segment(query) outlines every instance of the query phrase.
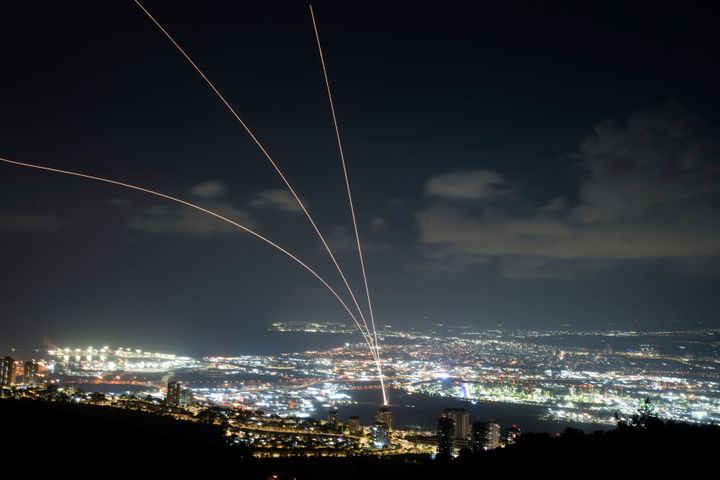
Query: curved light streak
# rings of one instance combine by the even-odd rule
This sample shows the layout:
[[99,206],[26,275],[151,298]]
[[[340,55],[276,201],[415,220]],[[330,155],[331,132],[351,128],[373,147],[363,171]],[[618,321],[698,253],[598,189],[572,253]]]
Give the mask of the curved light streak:
[[[351,287],[325,238],[297,193],[296,193],[282,171],[259,140],[235,110],[200,68],[170,34],[151,14],[138,0],[133,0],[150,20],[154,23],[204,80],[215,94],[245,130],[263,154],[271,164],[301,208],[305,215],[316,232],[324,247],[336,268],[350,295],[363,323],[369,334],[369,328],[362,310],[357,300]],[[374,356],[378,355],[376,349],[373,349]]]
[[[331,90],[329,78],[322,48],[317,24],[312,6],[309,7],[319,54],[330,108],[340,157],[343,171],[348,200],[355,236],[364,286],[368,304],[368,309],[372,330],[372,334],[374,345],[378,346],[377,336],[374,319],[374,314],[368,284],[366,270],[354,205],[352,197],[349,179],[343,146],[341,139],[338,122]],[[384,383],[382,375],[380,375],[380,380],[382,384],[383,395],[385,395]],[[378,363],[377,368],[380,369],[379,352],[375,359]],[[387,398],[383,397],[384,403],[387,406]]]
[[82,173],[33,164],[16,161],[0,157],[0,161],[18,166],[57,173],[74,176],[124,187],[153,195],[193,208],[239,228],[268,244],[289,257],[310,273],[325,286],[328,291],[335,297],[351,317],[362,334],[369,349],[373,351],[371,340],[362,328],[356,317],[345,302],[331,286],[314,270],[296,256],[284,248],[260,234],[247,227],[211,210],[202,207],[191,202],[143,187],[130,184],[110,179]]

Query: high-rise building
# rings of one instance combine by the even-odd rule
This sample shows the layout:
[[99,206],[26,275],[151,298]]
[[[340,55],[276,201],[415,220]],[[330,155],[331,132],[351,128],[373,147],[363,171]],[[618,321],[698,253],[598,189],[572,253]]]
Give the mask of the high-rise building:
[[174,381],[169,381],[167,385],[166,404],[172,406],[180,406],[180,400],[181,386],[180,382]]
[[454,449],[455,431],[455,422],[451,417],[445,416],[441,416],[437,422],[437,455],[448,456],[452,455]]
[[15,384],[16,371],[16,367],[15,362],[10,356],[4,356],[0,358],[0,386],[10,386]]
[[191,391],[184,387],[180,381],[169,381],[167,387],[166,404],[170,406],[174,406],[178,407],[190,405],[193,401],[193,396]]
[[184,406],[188,406],[192,404],[194,401],[194,396],[192,392],[188,389],[184,387],[181,388],[180,397],[180,405],[184,407]]
[[488,423],[486,427],[486,435],[485,439],[486,441],[485,448],[488,450],[498,448],[500,447],[500,439],[501,425],[497,423]]
[[376,416],[375,418],[377,423],[384,423],[387,427],[388,431],[391,431],[393,427],[392,412],[388,407],[382,407],[377,410]]
[[443,411],[443,416],[450,418],[454,421],[454,435],[455,445],[461,448],[467,446],[470,434],[470,420],[469,413],[467,410],[460,408],[448,408]]
[[488,450],[500,447],[500,432],[501,426],[497,423],[486,423],[477,421],[472,424],[471,443],[471,447],[474,452],[485,450]]
[[362,435],[362,427],[360,423],[360,420],[358,416],[350,416],[348,420],[348,427],[350,435]]
[[332,428],[337,429],[338,427],[338,410],[334,409],[330,409],[328,413],[328,419],[329,423]]
[[506,444],[509,445],[515,444],[517,439],[521,434],[521,430],[517,425],[513,425],[507,429],[506,432]]
[[500,432],[501,426],[497,423],[486,423],[478,421],[472,423],[471,444],[471,449],[475,452],[492,449],[500,447]]
[[38,379],[38,363],[34,360],[29,360],[24,363],[23,370],[23,384],[29,385],[37,383]]
[[390,441],[389,436],[389,429],[387,424],[383,422],[376,422],[371,428],[371,434],[373,446],[376,448],[384,448],[389,445]]
[[471,447],[472,451],[476,453],[484,450],[484,444],[485,430],[486,424],[481,421],[476,421],[472,423],[471,434]]

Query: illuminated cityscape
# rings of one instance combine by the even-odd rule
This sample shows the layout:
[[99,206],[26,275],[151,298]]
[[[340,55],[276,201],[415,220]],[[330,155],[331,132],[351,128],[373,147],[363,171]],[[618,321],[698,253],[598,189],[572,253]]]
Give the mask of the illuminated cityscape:
[[[515,441],[520,431],[516,421],[503,425],[491,419],[492,404],[537,406],[537,425],[584,425],[594,428],[613,428],[619,417],[630,417],[645,398],[650,400],[660,418],[704,424],[720,423],[720,373],[716,362],[717,329],[676,332],[632,332],[502,331],[478,332],[469,327],[435,325],[428,329],[405,331],[386,326],[382,330],[385,378],[392,398],[402,398],[403,405],[378,406],[373,416],[348,415],[364,402],[377,403],[379,394],[373,359],[361,345],[346,343],[335,348],[275,355],[209,356],[198,359],[174,354],[149,352],[130,348],[54,348],[38,358],[11,361],[3,357],[4,395],[25,397],[68,396],[77,402],[92,402],[102,393],[102,405],[159,412],[190,420],[206,414],[226,426],[226,434],[232,441],[253,447],[259,456],[295,455],[310,450],[329,455],[342,455],[363,450],[380,454],[435,453],[438,440],[443,450],[456,453],[461,448],[492,449]],[[443,420],[433,432],[434,417],[400,422],[393,415],[409,409],[407,404],[421,398],[432,400]],[[316,323],[307,325],[276,323],[272,329],[277,336],[299,331],[322,335],[347,334],[335,324]],[[463,401],[468,409],[443,407],[449,401]],[[480,411],[479,418],[471,417],[470,409]],[[12,370],[19,383],[7,378]]]

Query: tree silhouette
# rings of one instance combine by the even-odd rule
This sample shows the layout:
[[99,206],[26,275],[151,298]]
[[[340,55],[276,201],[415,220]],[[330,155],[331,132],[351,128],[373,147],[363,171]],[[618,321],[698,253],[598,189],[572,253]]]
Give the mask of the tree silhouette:
[[105,401],[107,396],[103,393],[99,392],[92,392],[90,396],[90,401],[93,403],[100,403]]
[[657,416],[654,406],[649,397],[641,400],[638,408],[629,420],[625,419],[620,416],[619,412],[615,411],[615,420],[616,418],[618,428],[623,429],[631,428],[638,429],[646,429],[660,427],[664,426],[664,421]]

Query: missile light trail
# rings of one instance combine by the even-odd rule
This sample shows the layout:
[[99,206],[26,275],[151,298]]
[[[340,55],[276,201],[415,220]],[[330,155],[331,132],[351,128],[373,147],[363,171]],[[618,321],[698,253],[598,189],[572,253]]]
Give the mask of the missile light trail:
[[[299,205],[318,236],[336,268],[350,295],[368,334],[371,333],[362,310],[348,281],[336,258],[321,231],[300,198],[287,179],[282,171],[267,150],[244,121],[202,70],[170,34],[151,14],[138,0],[133,0],[144,13],[158,28],[184,57],[202,78],[244,129],[271,164]],[[374,356],[377,356],[377,349],[374,349]]]
[[106,183],[154,195],[192,208],[221,220],[250,234],[266,243],[290,258],[314,276],[339,302],[352,319],[362,334],[368,348],[373,351],[371,338],[364,331],[354,314],[345,302],[323,277],[292,253],[269,239],[247,227],[213,211],[182,199],[143,187],[97,176],[39,165],[20,162],[0,157],[0,161],[17,166],[73,176]]
[[[311,5],[309,7],[322,68],[332,118],[340,157],[342,166],[350,211],[353,225],[361,270],[368,305],[368,309],[372,330],[372,335],[375,347],[378,348],[378,342],[374,319],[374,315],[368,283],[365,264],[357,222],[357,218],[353,201],[352,196],[345,156],[338,123],[327,70],[314,11]],[[382,385],[383,399],[385,406],[388,403],[385,394],[384,383],[382,373],[380,379]],[[376,356],[377,368],[381,369],[378,352]]]

